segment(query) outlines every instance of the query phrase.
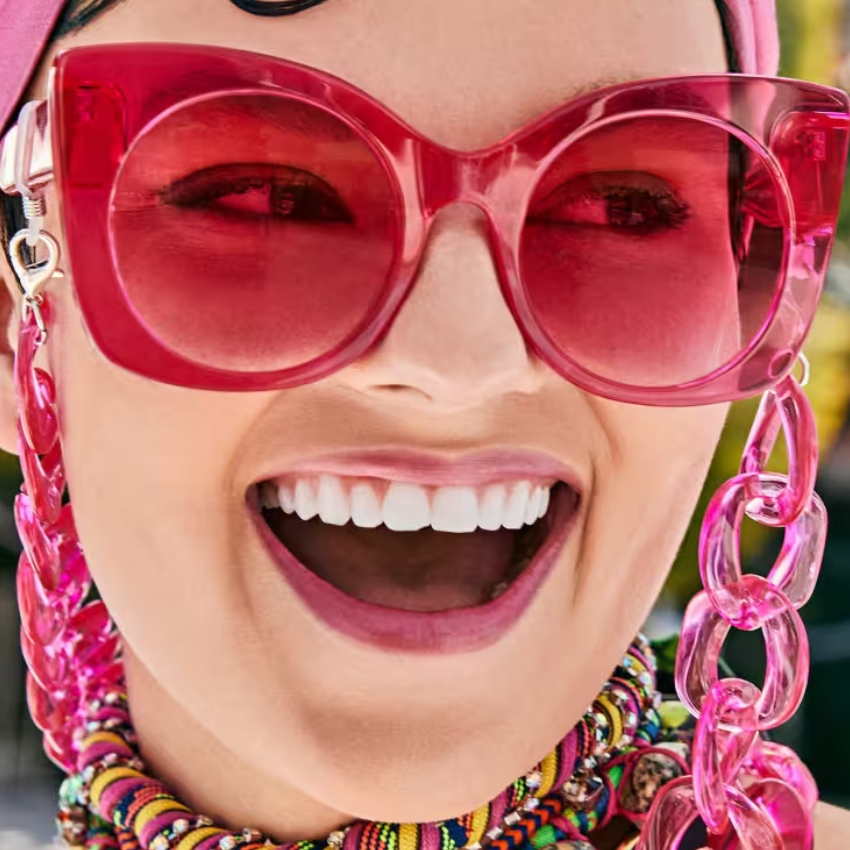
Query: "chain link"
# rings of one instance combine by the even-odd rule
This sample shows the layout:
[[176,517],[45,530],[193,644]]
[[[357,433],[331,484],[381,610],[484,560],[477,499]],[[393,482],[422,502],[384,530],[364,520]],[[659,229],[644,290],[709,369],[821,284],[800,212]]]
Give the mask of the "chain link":
[[787,377],[774,389],[764,394],[743,455],[740,471],[743,477],[750,472],[760,476],[766,473],[766,466],[781,430],[784,434],[788,456],[789,471],[784,488],[778,493],[757,488],[755,479],[749,479],[748,495],[751,502],[747,507],[748,515],[761,524],[772,527],[788,526],[806,509],[814,491],[818,457],[816,425],[812,409],[800,385],[794,377]]
[[[784,724],[798,709],[806,686],[809,668],[808,640],[798,611],[810,598],[817,579],[825,545],[827,521],[825,507],[814,491],[817,462],[816,432],[812,410],[798,382],[792,376],[764,395],[743,456],[740,474],[722,486],[707,509],[700,544],[700,569],[705,589],[695,596],[685,612],[677,658],[676,686],[680,699],[697,719],[693,753],[693,775],[668,784],[655,799],[639,850],[677,850],[694,822],[700,818],[708,830],[710,847],[738,847],[749,850],[810,850],[812,841],[812,811],[818,795],[813,779],[791,750],[761,740],[760,733]],[[763,632],[767,659],[763,687],[735,678],[720,679],[718,659],[731,628]],[[740,561],[740,536],[745,515],[765,526],[785,528],[782,550],[767,577],[743,574]],[[788,449],[788,475],[767,473],[766,466],[781,431]]]

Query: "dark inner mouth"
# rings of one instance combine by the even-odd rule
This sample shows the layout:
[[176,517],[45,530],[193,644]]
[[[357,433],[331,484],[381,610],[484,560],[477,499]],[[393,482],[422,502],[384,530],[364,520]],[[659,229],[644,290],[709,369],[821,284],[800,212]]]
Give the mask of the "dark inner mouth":
[[317,518],[305,521],[280,509],[263,509],[263,517],[277,538],[300,563],[324,580],[350,596],[369,603],[408,611],[432,612],[483,605],[500,595],[519,577],[558,525],[562,525],[572,513],[578,500],[575,491],[566,484],[555,484],[547,513],[535,523],[518,530],[505,529],[456,533],[427,529],[399,532],[382,526],[370,529],[357,527],[350,522],[343,526],[328,525]]

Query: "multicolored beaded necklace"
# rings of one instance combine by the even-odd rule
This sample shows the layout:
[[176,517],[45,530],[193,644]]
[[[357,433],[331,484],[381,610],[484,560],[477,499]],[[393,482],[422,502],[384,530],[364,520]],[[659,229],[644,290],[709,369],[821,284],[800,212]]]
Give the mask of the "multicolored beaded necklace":
[[252,828],[236,832],[214,825],[210,818],[194,813],[171,794],[162,782],[145,774],[124,691],[116,688],[89,705],[86,727],[78,732],[81,743],[78,772],[68,777],[61,787],[58,826],[64,843],[75,850],[483,850],[540,850],[556,843],[572,850],[593,850],[588,837],[619,817],[633,827],[619,847],[632,848],[658,787],[690,770],[690,737],[686,727],[687,712],[675,701],[663,701],[656,688],[657,660],[649,641],[639,635],[582,719],[546,758],[489,804],[457,819],[425,824],[387,824],[358,821],[322,839],[278,844]]

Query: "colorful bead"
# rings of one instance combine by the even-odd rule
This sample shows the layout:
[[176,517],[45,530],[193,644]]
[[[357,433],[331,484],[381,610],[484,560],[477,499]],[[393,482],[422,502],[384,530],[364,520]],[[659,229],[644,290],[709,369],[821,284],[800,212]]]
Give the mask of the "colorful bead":
[[[672,716],[666,714],[664,729],[670,740],[660,741],[662,720],[655,708],[654,661],[648,647],[637,641],[581,721],[547,757],[489,804],[462,817],[434,824],[386,824],[359,822],[330,834],[325,840],[276,845],[252,828],[235,834],[215,826],[209,817],[193,814],[156,780],[144,775],[123,691],[110,691],[89,703],[91,731],[83,740],[79,760],[82,770],[63,785],[60,801],[69,839],[88,826],[90,832],[102,813],[111,823],[100,820],[102,834],[114,836],[114,844],[103,844],[104,850],[331,850],[483,850],[542,850],[556,845],[564,850],[587,850],[577,835],[586,835],[605,819],[615,790],[617,795],[624,776],[637,782],[654,764],[648,761],[627,773],[623,760],[634,756],[633,736],[640,746],[666,744],[688,749],[680,727],[671,728]],[[90,811],[78,802],[91,799]],[[672,749],[668,757],[679,767]]]
[[682,766],[670,756],[654,750],[640,756],[635,762],[621,795],[621,805],[626,811],[636,814],[647,814],[658,791],[662,786],[684,774]]
[[558,839],[558,834],[554,827],[550,824],[546,824],[531,837],[531,843],[536,850],[542,850],[556,843]]

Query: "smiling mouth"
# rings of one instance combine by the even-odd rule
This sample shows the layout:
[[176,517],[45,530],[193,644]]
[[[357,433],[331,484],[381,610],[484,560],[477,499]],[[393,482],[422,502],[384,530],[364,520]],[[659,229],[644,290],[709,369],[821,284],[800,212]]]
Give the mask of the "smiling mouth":
[[[564,538],[580,503],[577,491],[566,482],[549,480],[509,480],[478,487],[432,487],[386,480],[322,475],[285,477],[261,483],[256,489],[256,502],[265,525],[290,557],[320,580],[351,599],[375,608],[428,615],[462,610],[495,608],[499,598],[512,595],[511,591],[556,538]],[[291,579],[294,565],[287,560],[284,571]]]

